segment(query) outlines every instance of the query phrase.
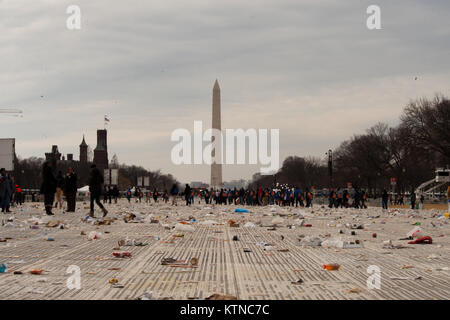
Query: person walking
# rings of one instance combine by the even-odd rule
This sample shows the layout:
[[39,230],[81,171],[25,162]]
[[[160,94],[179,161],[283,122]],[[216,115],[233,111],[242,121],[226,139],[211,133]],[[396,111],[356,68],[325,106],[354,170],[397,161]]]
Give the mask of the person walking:
[[126,197],[129,203],[131,202],[132,193],[131,191],[131,187],[127,189],[126,193]]
[[109,204],[112,204],[113,190],[111,186],[108,186],[108,192],[107,190],[108,194],[108,198]]
[[58,203],[61,210],[63,205],[64,199],[64,195],[63,191],[64,187],[64,178],[62,174],[62,171],[58,171],[56,178],[56,199],[55,208],[58,208]]
[[117,204],[118,197],[120,196],[120,193],[117,186],[115,185],[114,185],[112,190],[112,194],[114,199],[114,203]]
[[204,191],[204,195],[205,203],[208,204],[210,203],[210,194],[208,190],[206,188]]
[[16,189],[15,196],[15,203],[18,205],[22,205],[24,201],[24,197],[22,189],[18,186],[20,185],[15,185],[15,191]]
[[361,208],[366,209],[367,209],[366,203],[365,205],[367,199],[367,195],[365,191],[363,190],[361,193]]
[[420,209],[422,209],[423,211],[424,207],[424,202],[425,198],[423,194],[420,196]]
[[306,189],[306,207],[309,208],[307,207],[312,207],[313,194],[308,190],[310,189]]
[[103,203],[106,204],[108,199],[108,189],[106,185],[103,188]]
[[95,164],[92,164],[89,179],[90,202],[90,209],[89,216],[94,217],[94,201],[100,208],[103,212],[103,217],[107,216],[108,211],[104,207],[100,201],[100,197],[102,192],[103,177],[98,169]]
[[67,207],[67,212],[75,212],[76,203],[77,185],[77,175],[73,170],[73,168],[69,167],[67,173],[65,177],[64,186],[64,194],[66,195]]
[[172,206],[177,206],[177,199],[178,193],[178,189],[176,184],[173,184],[172,189],[171,187],[170,193],[172,200]]
[[354,189],[355,191],[354,196],[354,200],[353,207],[357,209],[361,208],[360,207],[361,194],[360,193],[358,188],[356,186]]
[[416,195],[414,191],[415,190],[411,191],[411,209],[413,209],[413,211],[416,207]]
[[0,171],[0,199],[2,211],[6,213],[9,212],[11,199],[13,192],[13,183],[10,177],[6,172],[5,168],[1,168]]
[[336,193],[335,192],[333,188],[330,188],[329,197],[329,208],[333,208],[335,204]]
[[389,196],[386,190],[384,188],[382,195],[382,208],[387,210],[388,208],[388,204]]
[[48,215],[54,215],[52,211],[55,195],[57,185],[57,181],[53,174],[52,166],[50,162],[46,161],[43,165],[43,169],[42,174],[43,182],[41,186],[41,194],[44,194],[44,203],[47,216]]
[[185,189],[185,196],[186,204],[188,207],[191,203],[191,191],[192,191],[190,186],[188,185],[190,184],[186,184]]
[[447,193],[446,193],[448,205],[448,211],[446,212],[450,213],[450,186],[448,186]]

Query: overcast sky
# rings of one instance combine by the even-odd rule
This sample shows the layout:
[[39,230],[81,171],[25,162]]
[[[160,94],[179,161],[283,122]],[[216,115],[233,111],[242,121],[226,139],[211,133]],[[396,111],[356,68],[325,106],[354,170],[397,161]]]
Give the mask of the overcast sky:
[[[450,97],[450,2],[446,0],[341,0],[267,0],[263,1],[207,0],[154,1],[132,0],[123,1],[101,0],[0,0],[0,108],[18,108],[24,111],[24,118],[0,115],[1,137],[16,137],[16,152],[20,157],[42,156],[56,143],[63,154],[72,153],[77,158],[83,133],[93,149],[96,143],[96,130],[103,127],[103,115],[108,115],[111,121],[108,127],[109,158],[115,153],[121,163],[141,165],[148,169],[172,173],[180,182],[209,181],[210,170],[207,165],[174,166],[169,155],[175,143],[170,141],[171,132],[179,127],[193,131],[193,120],[203,120],[205,126],[210,126],[212,86],[217,77],[222,91],[222,128],[280,128],[280,163],[288,155],[323,157],[328,148],[335,148],[342,141],[380,121],[395,125],[403,108],[410,99],[442,93]],[[224,166],[224,180],[250,178],[260,166]],[[73,3],[81,7],[81,30],[71,31],[66,28],[66,8]],[[382,30],[368,30],[366,9],[371,3],[381,6]]]

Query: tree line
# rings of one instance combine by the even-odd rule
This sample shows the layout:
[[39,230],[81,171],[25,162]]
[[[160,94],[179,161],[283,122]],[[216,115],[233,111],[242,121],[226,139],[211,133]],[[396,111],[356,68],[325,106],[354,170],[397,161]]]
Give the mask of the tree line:
[[392,127],[385,123],[378,123],[366,130],[365,134],[358,134],[344,141],[333,151],[332,174],[332,182],[329,173],[327,159],[292,156],[286,158],[276,174],[269,176],[254,175],[250,187],[270,187],[277,183],[295,186],[322,188],[335,187],[347,187],[348,182],[373,194],[378,193],[384,189],[391,190],[391,178],[395,178],[397,182],[394,191],[399,193],[410,192],[416,188],[422,183],[435,177],[435,168],[446,168],[450,163],[450,100],[442,95],[437,95],[432,99],[422,98],[410,102],[404,109],[397,126]]

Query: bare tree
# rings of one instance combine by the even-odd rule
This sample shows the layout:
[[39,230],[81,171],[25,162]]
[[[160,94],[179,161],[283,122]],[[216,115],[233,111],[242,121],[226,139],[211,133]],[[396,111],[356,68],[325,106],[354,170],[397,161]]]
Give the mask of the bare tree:
[[425,99],[425,98],[410,102],[408,106],[404,109],[404,113],[401,117],[401,126],[407,129],[410,133],[416,145],[427,151],[435,151],[444,156],[446,162],[450,161],[450,100],[441,95],[437,95],[432,101]]

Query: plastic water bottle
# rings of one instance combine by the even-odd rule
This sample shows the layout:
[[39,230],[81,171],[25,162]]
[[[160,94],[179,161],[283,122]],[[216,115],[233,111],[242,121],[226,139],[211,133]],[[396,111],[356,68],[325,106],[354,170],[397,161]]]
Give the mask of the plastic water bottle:
[[0,273],[4,273],[7,272],[8,269],[7,268],[6,264],[2,263],[0,265]]

